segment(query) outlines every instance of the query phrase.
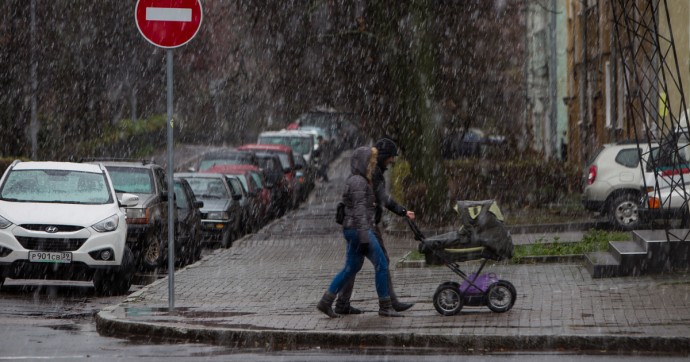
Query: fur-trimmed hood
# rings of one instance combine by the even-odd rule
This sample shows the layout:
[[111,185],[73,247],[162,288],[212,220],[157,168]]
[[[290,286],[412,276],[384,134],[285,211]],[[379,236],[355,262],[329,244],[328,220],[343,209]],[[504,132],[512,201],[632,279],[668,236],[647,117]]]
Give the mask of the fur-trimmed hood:
[[364,147],[358,147],[353,153],[351,160],[350,168],[351,174],[363,176],[371,183],[372,181],[372,175],[377,163],[378,152],[376,148]]

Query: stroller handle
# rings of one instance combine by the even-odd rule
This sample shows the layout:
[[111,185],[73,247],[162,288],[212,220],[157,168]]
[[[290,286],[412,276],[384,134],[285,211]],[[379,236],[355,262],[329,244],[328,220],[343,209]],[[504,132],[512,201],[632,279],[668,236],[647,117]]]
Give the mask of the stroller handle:
[[421,231],[414,221],[409,218],[406,218],[408,224],[415,236],[415,240],[422,242],[424,242],[425,238],[424,234]]

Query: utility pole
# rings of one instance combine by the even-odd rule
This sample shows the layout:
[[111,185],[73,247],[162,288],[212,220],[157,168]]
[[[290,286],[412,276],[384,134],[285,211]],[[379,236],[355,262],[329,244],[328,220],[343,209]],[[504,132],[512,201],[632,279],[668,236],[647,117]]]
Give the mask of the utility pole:
[[38,156],[38,132],[40,127],[37,116],[37,90],[38,86],[37,73],[36,44],[36,0],[31,0],[30,7],[30,67],[31,89],[30,101],[31,113],[30,117],[29,133],[31,145],[31,156],[32,160],[37,160]]

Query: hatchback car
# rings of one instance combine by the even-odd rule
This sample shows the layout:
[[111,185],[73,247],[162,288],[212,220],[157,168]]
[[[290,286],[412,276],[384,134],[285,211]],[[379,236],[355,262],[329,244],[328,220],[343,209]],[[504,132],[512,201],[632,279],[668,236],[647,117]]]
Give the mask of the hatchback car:
[[191,172],[208,170],[214,166],[221,165],[239,165],[244,164],[259,165],[258,161],[253,153],[245,150],[228,149],[211,151],[204,153],[199,161],[196,169],[190,169]]
[[194,262],[200,259],[202,250],[201,242],[202,238],[201,209],[204,205],[202,201],[197,200],[188,182],[184,179],[176,177],[174,181],[175,202],[178,216],[176,224],[175,253],[177,265],[183,266]]
[[201,208],[202,224],[202,235],[204,243],[220,243],[220,246],[227,248],[231,246],[233,241],[242,235],[243,226],[241,224],[243,210],[240,204],[241,195],[234,195],[228,182],[225,176],[221,174],[205,173],[176,173],[174,176],[187,180],[192,189],[194,194],[197,199],[203,202],[203,207]]
[[[643,184],[643,167],[648,173],[650,149],[649,144],[641,143],[639,151],[637,143],[606,144],[594,154],[583,176],[583,185],[582,202],[585,209],[598,212],[607,216],[610,222],[614,227],[624,230],[631,230],[637,227],[640,223],[639,211],[642,195],[641,185]],[[652,144],[652,151],[659,147],[655,144]],[[642,155],[643,166],[640,165],[640,155]]]
[[[103,164],[109,173],[116,191],[119,194],[127,192],[139,196],[139,203],[126,209],[128,221],[128,243],[140,265],[143,269],[152,270],[164,266],[167,260],[168,236],[168,183],[165,169],[161,165],[145,160],[105,159],[95,161]],[[173,214],[173,221],[178,217]]]
[[264,225],[267,220],[268,212],[268,208],[270,204],[270,192],[263,187],[262,176],[258,167],[251,165],[232,165],[228,166],[216,166],[205,172],[218,173],[230,176],[234,176],[240,181],[243,193],[246,197],[248,202],[248,218],[245,223],[247,226],[247,232],[254,232]]
[[6,278],[31,279],[92,280],[98,294],[124,294],[129,290],[134,270],[133,254],[126,244],[127,226],[125,212],[120,207],[132,207],[138,203],[138,196],[127,193],[121,194],[119,201],[108,173],[103,165],[62,162],[25,162],[15,161],[6,170],[0,181],[0,287]]
[[298,196],[296,192],[296,171],[293,151],[290,147],[278,144],[248,144],[238,147],[239,150],[251,151],[256,152],[269,153],[278,155],[283,169],[284,176],[286,183],[286,188],[283,197],[283,203],[280,205],[286,209],[281,211],[281,216],[287,209],[294,208],[298,205]]

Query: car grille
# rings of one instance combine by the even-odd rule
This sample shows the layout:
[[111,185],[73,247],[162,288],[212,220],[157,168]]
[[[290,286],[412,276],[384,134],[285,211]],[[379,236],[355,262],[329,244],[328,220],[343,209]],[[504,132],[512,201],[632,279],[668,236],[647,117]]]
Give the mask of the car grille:
[[22,247],[28,250],[45,251],[73,251],[79,249],[87,239],[83,238],[75,239],[64,238],[60,239],[44,238],[22,237],[17,237],[18,242],[22,245]]
[[69,225],[62,225],[40,224],[22,224],[21,227],[27,230],[38,231],[46,231],[46,228],[51,227],[55,227],[59,230],[52,232],[74,232],[83,229],[83,226]]

